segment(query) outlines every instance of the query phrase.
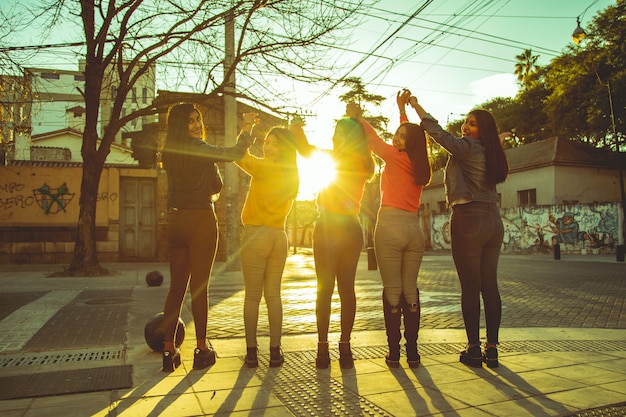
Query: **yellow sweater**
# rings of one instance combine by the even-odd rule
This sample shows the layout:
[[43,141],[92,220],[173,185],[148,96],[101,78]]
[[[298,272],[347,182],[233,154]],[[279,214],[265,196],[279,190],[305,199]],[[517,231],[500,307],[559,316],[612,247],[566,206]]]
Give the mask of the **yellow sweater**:
[[260,225],[284,229],[286,218],[291,208],[297,194],[297,171],[295,170],[290,174],[286,174],[282,166],[274,162],[254,156],[248,153],[240,160],[234,162],[251,177],[250,187],[243,208],[241,217],[244,225]]

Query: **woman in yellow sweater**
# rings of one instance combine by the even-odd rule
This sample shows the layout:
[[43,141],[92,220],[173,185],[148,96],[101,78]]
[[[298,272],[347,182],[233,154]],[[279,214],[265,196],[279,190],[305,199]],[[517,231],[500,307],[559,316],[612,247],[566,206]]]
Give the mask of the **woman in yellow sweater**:
[[270,336],[270,366],[280,366],[284,361],[281,345],[282,319],[281,281],[288,250],[288,240],[285,230],[286,218],[298,193],[299,181],[296,159],[296,149],[292,134],[287,128],[274,127],[267,134],[263,143],[263,157],[259,158],[248,153],[240,160],[234,162],[251,177],[250,187],[245,201],[242,213],[243,230],[241,241],[241,260],[245,286],[244,316],[247,350],[245,361],[246,365],[252,368],[258,366],[258,355],[257,330],[260,301],[263,295],[267,306]]

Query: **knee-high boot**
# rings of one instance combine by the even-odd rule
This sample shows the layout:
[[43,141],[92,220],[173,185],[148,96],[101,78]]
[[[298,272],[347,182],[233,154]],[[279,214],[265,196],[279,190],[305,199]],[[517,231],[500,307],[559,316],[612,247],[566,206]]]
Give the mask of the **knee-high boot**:
[[399,305],[391,305],[387,300],[383,291],[383,310],[389,351],[386,357],[386,362],[389,367],[395,368],[399,367],[401,331],[400,332],[401,316],[401,309]]
[[417,343],[420,320],[420,311],[419,296],[418,298],[418,302],[414,304],[409,304],[403,295],[401,298],[402,313],[404,317],[404,335],[406,342],[405,346],[406,350],[407,360],[409,367],[414,368],[418,367],[420,362],[420,356],[418,352]]

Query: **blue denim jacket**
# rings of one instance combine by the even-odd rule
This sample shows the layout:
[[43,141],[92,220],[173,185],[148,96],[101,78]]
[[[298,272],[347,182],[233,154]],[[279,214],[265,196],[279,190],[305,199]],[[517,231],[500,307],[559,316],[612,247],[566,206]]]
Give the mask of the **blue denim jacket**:
[[469,137],[457,138],[443,129],[432,115],[426,114],[422,119],[421,125],[436,142],[446,149],[450,155],[445,170],[444,180],[446,191],[446,196],[448,205],[461,199],[484,202],[497,203],[497,196],[496,185],[486,181],[486,169],[485,150],[482,141]]

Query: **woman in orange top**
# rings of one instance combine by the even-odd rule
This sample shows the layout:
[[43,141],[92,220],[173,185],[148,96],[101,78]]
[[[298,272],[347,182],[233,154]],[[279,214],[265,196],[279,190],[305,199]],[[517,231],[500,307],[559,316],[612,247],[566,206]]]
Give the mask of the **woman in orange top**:
[[410,368],[419,367],[420,360],[417,345],[420,317],[419,290],[417,285],[418,275],[425,248],[425,238],[417,213],[419,209],[423,186],[429,184],[431,171],[427,153],[427,143],[424,129],[417,124],[409,123],[405,112],[405,108],[411,93],[405,90],[397,94],[397,102],[401,117],[401,124],[394,134],[392,144],[385,143],[366,121],[362,120],[367,132],[368,141],[373,152],[386,162],[381,177],[381,204],[378,214],[374,237],[375,251],[383,286],[383,308],[389,351],[386,357],[386,362],[389,367],[398,367],[400,358],[401,322],[404,317],[404,332],[407,361]]
[[[313,233],[313,249],[317,280],[316,314],[318,335],[318,349],[316,361],[317,368],[326,369],[330,363],[328,340],[332,296],[336,281],[341,303],[341,334],[339,342],[340,368],[349,369],[354,366],[350,343],[350,339],[356,311],[356,297],[354,289],[357,265],[363,246],[363,233],[358,217],[365,183],[373,175],[375,164],[367,144],[364,128],[356,118],[344,117],[337,122],[333,137],[333,148],[330,152],[336,165],[336,179],[319,193],[317,200],[319,215]],[[292,129],[300,143],[299,148],[304,156],[313,148],[309,144],[300,125],[294,125]]]

